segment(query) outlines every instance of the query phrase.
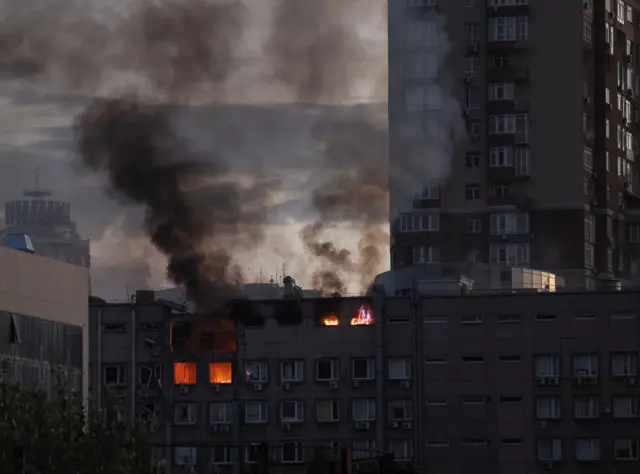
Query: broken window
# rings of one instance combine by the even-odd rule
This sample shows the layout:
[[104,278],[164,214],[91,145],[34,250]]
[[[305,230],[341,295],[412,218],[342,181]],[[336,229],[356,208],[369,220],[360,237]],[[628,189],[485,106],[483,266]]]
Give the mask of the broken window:
[[118,386],[125,385],[125,366],[116,365],[112,366],[104,366],[104,381],[105,385],[110,386]]
[[174,362],[174,384],[180,384],[195,385],[197,380],[196,371],[197,373],[196,362]]
[[232,362],[213,362],[209,364],[209,383],[214,384],[228,384],[232,383]]
[[139,376],[140,378],[140,383],[147,386],[150,386],[157,381],[159,385],[160,384],[162,372],[162,368],[161,364],[147,364],[140,366]]

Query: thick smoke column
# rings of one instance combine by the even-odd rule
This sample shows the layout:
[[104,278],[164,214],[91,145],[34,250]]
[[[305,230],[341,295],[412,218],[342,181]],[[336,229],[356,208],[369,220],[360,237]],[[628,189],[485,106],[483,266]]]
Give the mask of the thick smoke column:
[[247,188],[228,180],[228,169],[222,159],[209,159],[206,163],[190,156],[189,151],[174,134],[167,109],[144,106],[133,100],[111,100],[96,102],[78,118],[76,127],[82,163],[96,172],[105,171],[113,192],[143,206],[146,211],[146,227],[152,242],[169,257],[168,274],[176,283],[185,285],[189,298],[201,308],[211,309],[235,294],[242,277],[240,270],[233,262],[232,254],[239,246],[257,244],[261,241],[266,215],[260,207],[261,203],[268,202],[270,193],[275,190],[275,183],[254,181]]

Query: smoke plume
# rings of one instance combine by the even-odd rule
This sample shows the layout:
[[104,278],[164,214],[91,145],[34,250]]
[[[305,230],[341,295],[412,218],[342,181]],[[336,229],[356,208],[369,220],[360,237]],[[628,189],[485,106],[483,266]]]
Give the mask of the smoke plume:
[[142,206],[146,209],[145,224],[151,240],[168,258],[168,275],[178,284],[185,284],[190,300],[201,308],[213,308],[236,293],[242,278],[241,270],[233,263],[233,252],[246,245],[260,244],[267,215],[261,207],[277,187],[277,182],[252,180],[244,187],[228,179],[228,168],[223,159],[218,158],[205,162],[191,156],[189,150],[174,133],[165,108],[145,106],[133,100],[109,100],[95,102],[78,119],[76,127],[81,158],[84,165],[97,172],[106,172],[112,191]]

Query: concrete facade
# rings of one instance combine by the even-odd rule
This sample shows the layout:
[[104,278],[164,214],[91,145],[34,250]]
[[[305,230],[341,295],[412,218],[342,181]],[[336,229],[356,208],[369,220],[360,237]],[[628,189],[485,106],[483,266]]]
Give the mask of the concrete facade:
[[[154,443],[173,446],[162,451],[177,473],[190,461],[215,472],[239,473],[252,458],[252,445],[266,441],[271,446],[272,458],[281,464],[274,473],[300,473],[314,456],[307,446],[345,446],[351,449],[355,465],[363,465],[374,451],[391,450],[397,460],[424,472],[463,473],[473,464],[475,471],[533,473],[548,470],[573,473],[590,467],[627,473],[637,469],[640,379],[637,372],[640,306],[637,293],[549,293],[416,297],[386,297],[381,291],[368,298],[327,298],[285,303],[281,300],[253,301],[241,311],[233,346],[224,351],[205,345],[224,337],[199,331],[195,347],[177,327],[199,316],[180,313],[160,302],[129,305],[96,304],[92,308],[92,378],[94,387],[108,381],[120,395],[123,415],[129,419],[154,413]],[[373,310],[375,322],[369,326],[349,324],[362,306]],[[339,325],[322,325],[323,318],[338,316]],[[161,388],[149,380],[159,378]],[[295,305],[297,317],[290,316]]]
[[[78,380],[70,386],[82,391],[85,399],[88,395],[88,317],[89,269],[0,246],[0,309],[2,316],[0,351],[3,360],[14,365],[36,367],[49,381],[51,370],[60,366]],[[13,371],[3,374],[11,381]]]

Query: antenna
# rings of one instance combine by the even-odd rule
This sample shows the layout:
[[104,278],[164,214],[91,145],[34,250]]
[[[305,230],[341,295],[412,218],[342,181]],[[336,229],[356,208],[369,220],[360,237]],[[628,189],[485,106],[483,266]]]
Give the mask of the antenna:
[[23,195],[26,197],[32,197],[36,199],[42,199],[46,197],[51,196],[52,192],[48,189],[40,189],[40,167],[36,167],[34,170],[34,183],[35,187],[32,189],[27,189],[23,190]]

